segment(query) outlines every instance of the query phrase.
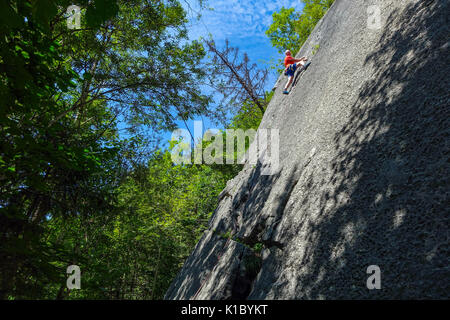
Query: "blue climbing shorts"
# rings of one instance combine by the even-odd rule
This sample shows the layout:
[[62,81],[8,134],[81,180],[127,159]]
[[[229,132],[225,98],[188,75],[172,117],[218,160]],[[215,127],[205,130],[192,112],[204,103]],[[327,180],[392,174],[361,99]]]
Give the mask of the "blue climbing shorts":
[[286,76],[292,76],[294,75],[297,68],[297,67],[296,63],[294,63],[290,65],[289,66],[285,73]]

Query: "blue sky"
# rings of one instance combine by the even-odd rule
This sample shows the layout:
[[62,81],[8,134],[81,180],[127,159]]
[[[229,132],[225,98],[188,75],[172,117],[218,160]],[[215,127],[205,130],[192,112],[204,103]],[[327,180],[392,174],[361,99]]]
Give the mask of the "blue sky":
[[[280,56],[275,48],[273,48],[265,32],[272,22],[272,12],[278,12],[283,7],[289,8],[294,7],[297,11],[301,11],[303,5],[300,0],[265,0],[261,1],[253,0],[208,0],[206,5],[214,10],[209,10],[205,9],[201,11],[202,15],[200,22],[195,19],[195,13],[191,11],[191,21],[189,31],[189,35],[191,39],[197,39],[202,36],[207,37],[208,33],[211,33],[219,46],[224,44],[225,39],[229,40],[231,46],[239,47],[242,52],[247,52],[252,62],[263,64],[271,59],[275,60],[280,58]],[[198,0],[181,0],[184,7],[189,11],[187,3],[196,11],[198,8]],[[272,87],[273,83],[268,83],[268,86]],[[275,76],[271,80],[276,81]]]
[[[301,11],[303,5],[300,0],[265,0],[261,1],[253,0],[207,0],[206,6],[212,8],[212,10],[205,9],[201,10],[201,16],[200,20],[195,19],[198,11],[198,0],[182,0],[180,1],[189,13],[190,22],[189,25],[189,36],[192,41],[201,37],[207,37],[210,32],[220,49],[224,44],[226,39],[229,39],[230,46],[239,47],[241,53],[246,52],[249,57],[251,62],[255,62],[267,68],[270,60],[276,61],[282,57],[271,44],[265,32],[272,22],[272,13],[280,11],[282,7],[289,8],[294,7],[297,11]],[[271,74],[267,82],[267,86],[266,90],[270,90],[276,80],[277,74]],[[207,118],[203,117],[205,129],[214,128],[214,126]],[[188,126],[193,133],[193,121],[189,121]],[[177,123],[181,128],[185,128],[184,122]],[[170,134],[169,132],[166,139],[170,139]]]

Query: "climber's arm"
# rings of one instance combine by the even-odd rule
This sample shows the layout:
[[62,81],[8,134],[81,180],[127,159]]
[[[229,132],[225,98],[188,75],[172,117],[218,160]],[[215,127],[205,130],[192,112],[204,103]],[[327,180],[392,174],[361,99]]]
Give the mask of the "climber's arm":
[[305,57],[303,57],[299,59],[294,59],[295,62],[299,62],[307,60],[307,58]]

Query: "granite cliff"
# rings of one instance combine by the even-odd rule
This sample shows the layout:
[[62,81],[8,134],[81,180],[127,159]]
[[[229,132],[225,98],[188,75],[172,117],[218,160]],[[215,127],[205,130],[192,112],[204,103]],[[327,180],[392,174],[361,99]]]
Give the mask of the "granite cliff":
[[[449,144],[450,119],[449,96],[449,0],[336,0],[296,56],[312,57],[312,64],[301,76],[289,95],[282,95],[283,76],[267,109],[259,129],[279,129],[279,170],[271,175],[262,175],[262,165],[247,165],[227,186],[219,197],[217,207],[204,234],[167,292],[165,299],[404,299],[449,298]],[[369,290],[366,285],[369,265],[379,266],[381,274],[381,289]],[[380,9],[380,27],[373,28],[371,18],[373,5]]]

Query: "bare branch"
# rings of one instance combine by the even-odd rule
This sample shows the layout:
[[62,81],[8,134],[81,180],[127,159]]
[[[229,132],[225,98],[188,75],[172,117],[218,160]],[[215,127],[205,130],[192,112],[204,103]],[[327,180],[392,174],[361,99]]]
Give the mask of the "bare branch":
[[218,49],[213,40],[204,40],[210,52],[214,54],[213,61],[214,72],[210,80],[211,86],[217,88],[220,93],[224,96],[222,103],[226,101],[230,104],[241,106],[244,101],[251,100],[260,110],[264,115],[265,107],[264,99],[265,95],[264,89],[268,71],[259,69],[256,64],[250,65],[250,60],[245,52],[241,60],[238,48],[230,47],[227,40],[225,46],[222,51]]

